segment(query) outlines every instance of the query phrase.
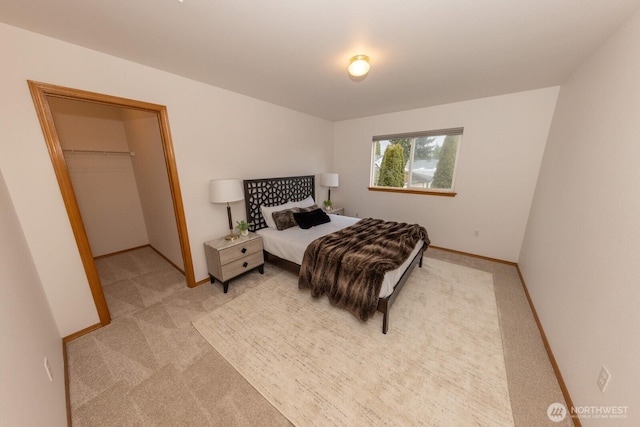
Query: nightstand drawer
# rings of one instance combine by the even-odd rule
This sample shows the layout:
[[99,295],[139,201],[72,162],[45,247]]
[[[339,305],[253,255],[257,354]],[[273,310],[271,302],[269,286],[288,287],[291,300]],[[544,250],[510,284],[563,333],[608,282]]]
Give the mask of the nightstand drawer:
[[254,239],[244,243],[235,245],[228,248],[223,249],[219,251],[220,262],[223,266],[231,262],[247,256],[254,253],[261,253],[263,249],[262,243],[262,239]]
[[254,253],[250,255],[229,263],[222,266],[222,278],[219,279],[224,282],[247,271],[249,271],[263,264],[264,264],[263,254],[262,251]]

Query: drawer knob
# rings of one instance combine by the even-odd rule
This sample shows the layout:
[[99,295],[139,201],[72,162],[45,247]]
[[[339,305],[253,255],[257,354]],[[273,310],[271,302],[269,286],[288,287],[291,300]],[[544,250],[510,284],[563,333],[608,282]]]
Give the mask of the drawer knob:
[[241,251],[243,254],[247,252],[247,249],[243,247]]
[[248,265],[248,263],[246,262],[245,263],[244,261],[243,266],[245,269]]

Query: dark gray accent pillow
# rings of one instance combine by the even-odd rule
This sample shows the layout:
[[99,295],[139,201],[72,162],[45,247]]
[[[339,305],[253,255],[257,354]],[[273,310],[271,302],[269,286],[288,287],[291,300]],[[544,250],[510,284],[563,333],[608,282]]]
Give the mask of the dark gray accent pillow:
[[298,212],[310,212],[315,210],[319,208],[318,207],[316,204],[313,205],[309,207],[301,208],[298,209]]
[[329,216],[321,209],[316,209],[309,212],[297,212],[293,213],[294,218],[298,225],[303,229],[308,229],[314,226],[330,222]]
[[294,213],[297,213],[299,210],[299,208],[294,208],[273,212],[272,216],[278,230],[284,230],[296,226],[297,224],[294,218]]

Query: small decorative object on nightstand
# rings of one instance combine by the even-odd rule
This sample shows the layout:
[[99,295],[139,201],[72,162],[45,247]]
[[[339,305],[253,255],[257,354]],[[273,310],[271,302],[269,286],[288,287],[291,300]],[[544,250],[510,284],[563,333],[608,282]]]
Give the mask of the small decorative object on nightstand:
[[219,280],[223,285],[224,293],[227,293],[230,280],[244,273],[257,268],[261,274],[264,274],[264,266],[263,245],[262,238],[254,233],[249,232],[247,236],[243,236],[233,241],[226,240],[224,237],[206,242],[204,243],[207,265],[211,283],[215,283],[215,279]]
[[242,220],[236,222],[236,228],[240,231],[240,235],[245,236],[247,236],[249,231],[248,231],[250,226],[254,224],[250,223],[246,222],[248,221]]
[[331,211],[328,211],[326,212],[332,214],[337,215],[344,215],[344,208],[340,207],[333,207]]

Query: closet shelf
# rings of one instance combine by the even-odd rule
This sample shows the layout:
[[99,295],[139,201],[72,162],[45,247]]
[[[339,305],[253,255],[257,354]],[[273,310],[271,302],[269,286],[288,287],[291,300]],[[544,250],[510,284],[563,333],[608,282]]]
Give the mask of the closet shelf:
[[126,155],[135,156],[134,152],[124,151],[120,151],[98,150],[77,150],[73,149],[69,150],[64,149],[62,150],[64,153],[77,154],[92,154],[115,155]]

